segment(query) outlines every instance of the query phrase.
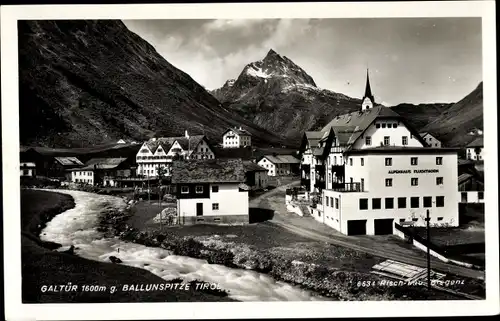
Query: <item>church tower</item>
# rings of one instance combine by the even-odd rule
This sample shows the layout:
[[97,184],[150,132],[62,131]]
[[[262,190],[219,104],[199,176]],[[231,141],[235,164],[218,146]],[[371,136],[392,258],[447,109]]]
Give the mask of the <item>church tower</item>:
[[367,70],[367,75],[366,84],[365,93],[362,100],[362,111],[373,108],[375,101],[374,103],[374,98],[372,94],[369,80],[368,68]]

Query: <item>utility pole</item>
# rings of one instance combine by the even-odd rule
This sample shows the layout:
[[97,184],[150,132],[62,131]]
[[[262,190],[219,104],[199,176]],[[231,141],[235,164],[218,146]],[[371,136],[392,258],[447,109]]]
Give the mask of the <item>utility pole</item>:
[[426,236],[427,244],[427,284],[428,290],[431,290],[431,275],[430,256],[430,211],[431,210],[427,209],[426,214],[426,226],[427,238]]

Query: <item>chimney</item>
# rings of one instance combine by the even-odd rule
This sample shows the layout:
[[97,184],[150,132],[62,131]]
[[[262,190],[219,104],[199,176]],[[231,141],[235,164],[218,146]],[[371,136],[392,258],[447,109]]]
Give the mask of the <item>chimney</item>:
[[156,137],[152,137],[151,140],[152,141],[156,141]]

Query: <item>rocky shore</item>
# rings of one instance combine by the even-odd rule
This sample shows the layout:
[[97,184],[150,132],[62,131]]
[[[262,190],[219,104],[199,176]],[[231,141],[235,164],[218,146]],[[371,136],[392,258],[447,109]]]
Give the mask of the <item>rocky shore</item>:
[[215,235],[210,237],[176,237],[173,233],[145,232],[132,227],[126,223],[130,213],[126,210],[121,211],[109,211],[103,214],[100,220],[99,230],[109,237],[118,237],[125,241],[141,244],[146,246],[159,247],[172,251],[176,255],[187,256],[206,260],[210,263],[223,265],[228,267],[246,269],[268,274],[277,280],[283,281],[317,293],[335,300],[347,301],[352,300],[398,300],[439,299],[457,299],[446,294],[434,291],[430,292],[421,287],[409,286],[362,286],[368,282],[380,284],[383,279],[372,274],[338,270],[325,265],[296,261],[291,256],[281,252],[279,248],[265,249],[259,249],[253,246],[241,243],[229,242]]

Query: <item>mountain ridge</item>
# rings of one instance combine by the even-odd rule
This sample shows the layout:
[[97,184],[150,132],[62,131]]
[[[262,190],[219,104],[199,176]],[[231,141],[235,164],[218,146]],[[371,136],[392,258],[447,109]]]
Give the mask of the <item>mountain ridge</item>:
[[36,145],[50,147],[65,147],[88,146],[116,141],[121,138],[144,140],[160,132],[173,136],[182,135],[186,129],[191,134],[205,133],[211,140],[219,141],[221,133],[229,127],[243,126],[255,136],[254,142],[281,144],[285,141],[281,137],[252,123],[224,108],[217,99],[210,94],[187,74],[176,68],[158,54],[153,46],[131,31],[120,20],[76,20],[70,21],[59,20],[55,21],[19,21],[19,81],[20,143],[24,145]]

